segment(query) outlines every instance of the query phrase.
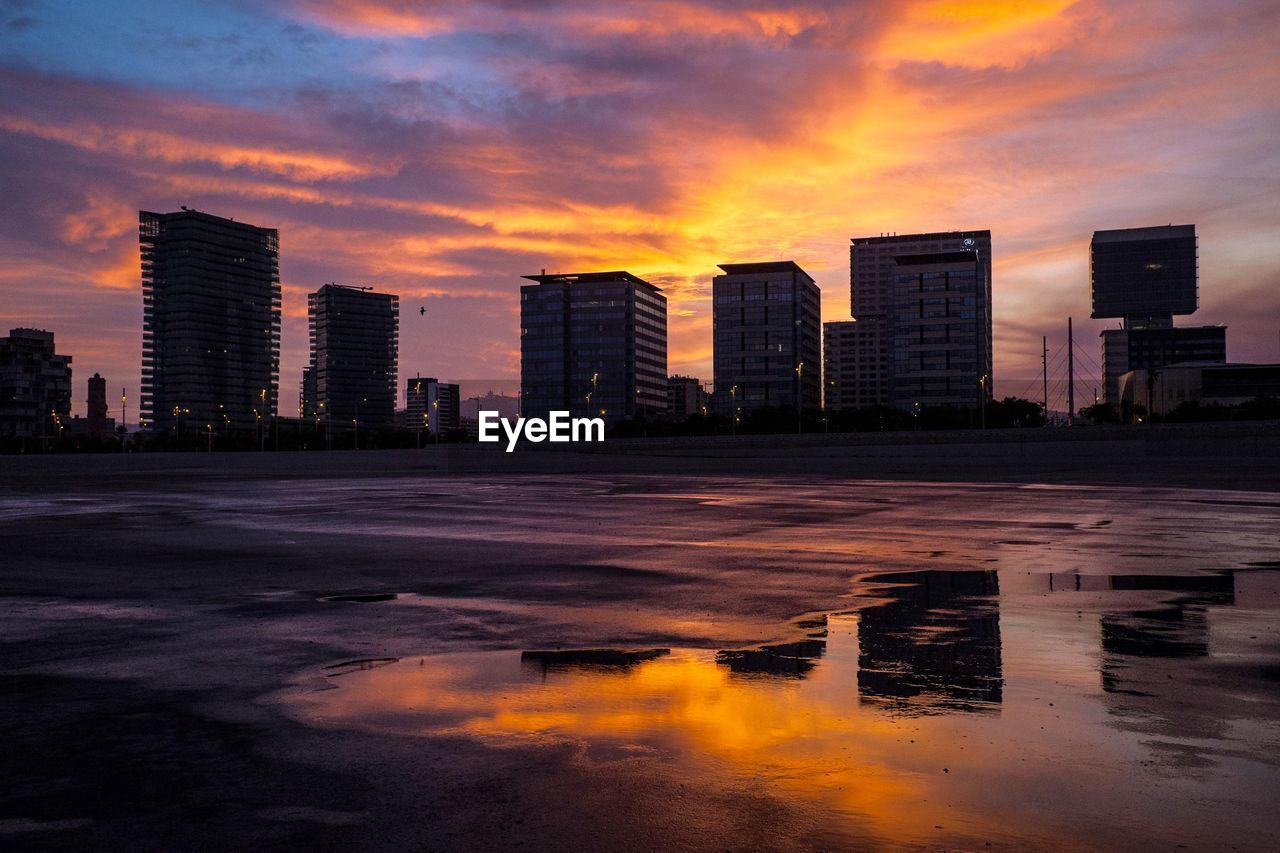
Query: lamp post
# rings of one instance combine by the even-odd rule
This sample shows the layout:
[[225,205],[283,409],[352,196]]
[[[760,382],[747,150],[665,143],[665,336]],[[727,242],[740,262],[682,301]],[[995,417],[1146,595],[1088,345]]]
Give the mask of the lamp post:
[[796,374],[796,401],[797,423],[797,434],[802,434],[802,395],[801,393],[804,362],[800,361],[796,366],[795,370]]
[[985,430],[985,411],[987,399],[985,389],[986,383],[989,377],[986,373],[979,378],[980,392],[979,404],[981,408],[980,429]]
[[[435,422],[434,439],[438,446],[440,439],[441,424],[439,416],[439,402],[438,398],[432,401],[432,406],[435,411],[434,418]],[[437,396],[439,391],[439,385],[437,385]]]

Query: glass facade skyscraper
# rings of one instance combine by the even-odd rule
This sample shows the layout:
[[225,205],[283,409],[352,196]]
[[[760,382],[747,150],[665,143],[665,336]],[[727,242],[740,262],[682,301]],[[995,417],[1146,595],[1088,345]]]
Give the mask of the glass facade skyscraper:
[[[990,400],[992,383],[991,231],[975,230],[882,235],[852,239],[850,253],[851,312],[857,324],[828,324],[828,341],[837,348],[827,359],[838,361],[838,371],[828,377],[827,406],[833,408],[860,408],[886,404],[903,409],[933,405],[975,406],[983,391]],[[933,256],[942,267],[903,265],[901,259]],[[965,253],[956,268],[945,267],[947,255]],[[951,289],[935,290],[939,282]],[[972,272],[972,287],[966,276]]]
[[1101,332],[1103,379],[1106,403],[1118,411],[1121,403],[1120,377],[1132,370],[1158,371],[1163,366],[1183,362],[1226,362],[1226,328],[1222,326],[1173,327],[1173,316],[1193,314],[1198,308],[1198,277],[1197,240],[1194,225],[1172,225],[1095,231],[1090,246],[1092,318],[1121,318],[1124,327]]
[[981,263],[976,250],[896,256],[892,292],[892,406],[905,410],[929,406],[977,407],[991,399],[990,294],[988,267]]
[[653,417],[664,414],[667,407],[667,300],[659,288],[625,271],[568,274],[542,274],[523,277],[536,283],[521,287],[521,414],[545,419],[550,411],[568,411],[574,417],[602,417],[609,423],[638,416]]
[[398,296],[361,288],[327,284],[308,296],[308,312],[311,349],[311,381],[314,387],[316,413],[332,428],[390,428],[393,424],[397,390],[398,338]]
[[1197,260],[1197,245],[1194,224],[1095,231],[1090,246],[1092,318],[1124,318],[1126,329],[1147,328],[1166,328],[1172,325],[1172,316],[1192,314],[1198,309]]
[[793,261],[720,264],[723,274],[713,278],[714,392],[717,411],[728,416],[752,409],[781,406],[791,408],[817,409],[821,406],[821,348],[820,291],[813,279]]

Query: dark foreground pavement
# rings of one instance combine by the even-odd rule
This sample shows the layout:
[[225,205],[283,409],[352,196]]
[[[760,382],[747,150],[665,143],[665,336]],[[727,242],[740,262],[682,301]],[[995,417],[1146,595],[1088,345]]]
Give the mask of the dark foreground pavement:
[[[1160,485],[1095,487],[959,486],[836,479],[824,461],[809,477],[766,478],[619,473],[566,476],[427,474],[428,455],[351,453],[318,472],[328,454],[255,462],[255,456],[147,458],[129,472],[130,459],[104,459],[95,470],[75,473],[59,458],[42,471],[30,460],[8,461],[0,490],[0,723],[6,739],[0,754],[0,847],[7,849],[225,850],[230,849],[809,849],[846,845],[822,810],[796,805],[741,777],[696,786],[650,760],[598,761],[573,742],[491,744],[460,736],[409,737],[303,722],[282,698],[316,667],[354,659],[426,655],[457,650],[598,647],[734,649],[798,638],[804,616],[849,607],[852,581],[869,572],[949,569],[1198,572],[1280,560],[1280,503],[1264,492],[1172,489]],[[1255,466],[1234,485],[1274,487],[1275,470]],[[1247,470],[1235,457],[1199,477],[1223,487],[1223,470]],[[397,593],[393,601],[333,601],[332,596]],[[869,827],[859,846],[897,846]],[[1150,478],[1157,483],[1189,476],[1175,465]]]

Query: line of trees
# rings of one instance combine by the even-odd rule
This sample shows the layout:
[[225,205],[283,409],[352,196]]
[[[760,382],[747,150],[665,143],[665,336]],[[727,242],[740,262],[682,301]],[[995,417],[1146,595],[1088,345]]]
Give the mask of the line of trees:
[[1260,396],[1236,405],[1207,404],[1196,401],[1184,401],[1168,413],[1149,413],[1143,404],[1121,406],[1120,412],[1103,402],[1079,409],[1078,414],[1087,421],[1098,424],[1183,423],[1269,420],[1280,419],[1280,398]]
[[[659,417],[639,417],[612,425],[607,436],[615,438],[744,434],[753,435],[812,433],[882,432],[928,430],[1044,428],[1045,414],[1041,404],[1015,396],[988,403],[984,410],[942,406],[906,411],[880,406],[849,410],[805,410],[799,414],[791,407],[766,407],[743,412],[735,425],[726,415],[696,414],[681,422]],[[386,449],[408,449],[438,443],[456,443],[476,440],[467,430],[448,431],[438,440],[427,432],[403,428],[334,432],[331,439],[325,429],[289,421],[262,431],[162,431],[99,439],[64,434],[54,440],[0,439],[0,453],[65,452],[129,452]],[[1141,404],[1119,412],[1103,403],[1080,408],[1076,425],[1172,423],[1280,420],[1280,398],[1261,397],[1233,406],[1185,402],[1167,414],[1150,416]]]

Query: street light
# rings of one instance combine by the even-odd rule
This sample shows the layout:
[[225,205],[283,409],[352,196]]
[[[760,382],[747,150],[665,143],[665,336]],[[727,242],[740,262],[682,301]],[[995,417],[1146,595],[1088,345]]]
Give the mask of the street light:
[[800,361],[796,366],[795,370],[796,374],[796,400],[797,422],[797,433],[802,434],[802,403],[801,399],[802,379],[804,362]]
[[986,395],[985,388],[989,375],[984,373],[979,379],[980,389],[980,398],[979,402],[981,409],[980,429],[985,430],[985,409],[987,400]]

